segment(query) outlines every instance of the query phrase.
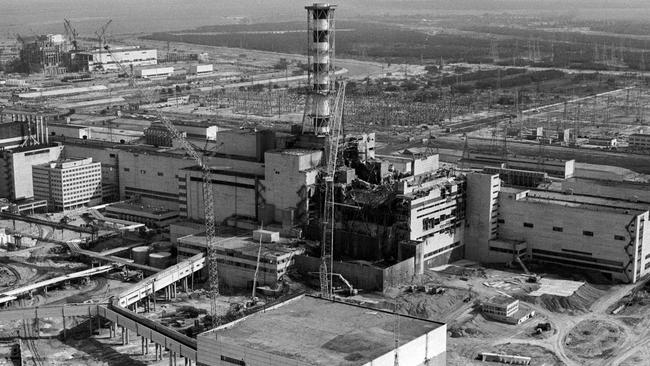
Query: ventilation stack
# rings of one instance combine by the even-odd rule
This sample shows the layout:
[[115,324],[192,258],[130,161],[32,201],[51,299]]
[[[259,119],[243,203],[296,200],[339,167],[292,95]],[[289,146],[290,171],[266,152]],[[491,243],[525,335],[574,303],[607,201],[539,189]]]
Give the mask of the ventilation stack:
[[334,55],[334,12],[336,5],[316,3],[305,7],[308,13],[308,60],[309,64],[308,73],[308,84],[310,89],[308,94],[307,114],[310,120],[315,135],[325,135],[330,133],[329,125],[331,116],[330,105],[331,96],[334,85],[333,65]]

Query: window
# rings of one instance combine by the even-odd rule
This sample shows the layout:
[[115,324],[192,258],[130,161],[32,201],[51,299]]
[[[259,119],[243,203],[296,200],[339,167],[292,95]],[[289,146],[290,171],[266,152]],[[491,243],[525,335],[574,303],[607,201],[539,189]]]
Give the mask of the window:
[[552,229],[553,231],[558,232],[563,232],[563,228],[561,227],[555,227],[555,225]]
[[140,170],[141,175],[142,174],[146,174],[146,171],[144,170]]
[[159,176],[163,176],[163,173],[162,172],[158,172],[157,175]]
[[126,172],[129,172],[131,170],[128,168],[124,168],[125,173]]
[[614,238],[615,240],[619,240],[624,241],[625,239],[625,237],[620,235],[614,235]]
[[523,226],[528,228],[532,228],[535,226],[531,223],[524,222],[523,225]]
[[221,360],[223,361],[237,365],[244,366],[246,365],[246,362],[242,360],[240,360],[233,358],[227,356],[221,355]]
[[590,231],[583,231],[583,235],[586,236],[594,236],[594,233]]
[[115,154],[111,153],[109,155],[110,158],[114,158],[117,156]]
[[497,219],[497,223],[503,224],[504,222],[505,224],[505,220],[503,219]]

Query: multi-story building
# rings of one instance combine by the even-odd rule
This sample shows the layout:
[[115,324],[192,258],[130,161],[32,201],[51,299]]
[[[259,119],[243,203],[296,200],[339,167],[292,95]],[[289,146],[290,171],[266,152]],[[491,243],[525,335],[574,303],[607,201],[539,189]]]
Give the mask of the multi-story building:
[[66,156],[76,156],[91,157],[93,161],[101,163],[102,175],[102,197],[105,202],[114,202],[120,200],[119,173],[119,169],[118,148],[119,144],[94,140],[90,141],[86,139],[62,138],[58,135],[58,141],[65,144],[64,151]]
[[22,46],[20,53],[20,58],[27,72],[31,73],[42,72],[52,75],[63,73],[65,72],[65,54],[70,48],[70,44],[66,42],[64,36],[57,34],[51,35],[39,35],[21,38]]
[[464,159],[464,163],[470,168],[482,169],[487,167],[496,168],[502,168],[504,163],[507,163],[507,168],[528,171],[539,171],[547,173],[549,176],[563,179],[567,179],[573,177],[575,173],[575,160],[563,160],[540,157],[534,157],[511,155],[507,157],[507,162],[502,155],[498,155],[483,153],[469,153],[467,159]]
[[157,49],[142,49],[138,47],[132,47],[130,48],[114,48],[109,52],[103,49],[99,49],[88,51],[75,52],[72,57],[72,62],[79,66],[80,69],[89,71],[106,70],[120,70],[119,63],[126,67],[133,66],[145,66],[157,64]]
[[[260,258],[257,279],[258,285],[275,285],[279,279],[283,276],[294,262],[293,256],[303,254],[305,249],[292,240],[282,238],[278,243],[262,243],[249,237],[229,235],[222,234],[214,239],[213,244],[216,248],[219,267],[220,284],[240,288],[251,287],[258,264],[258,253]],[[178,261],[184,260],[201,252],[207,252],[207,244],[205,234],[195,234],[177,239],[177,245]]]
[[628,143],[631,148],[640,149],[650,149],[650,134],[638,133],[634,133],[636,134],[631,134],[628,138]]
[[102,198],[101,177],[101,163],[92,161],[91,157],[81,159],[68,159],[63,161],[34,166],[32,170],[34,189],[34,198],[48,200],[48,205],[51,210],[63,211],[75,209],[83,206],[101,203]]
[[[64,146],[59,144],[47,145],[42,144],[40,145],[23,147],[10,150],[4,150],[0,151],[0,197],[8,198],[13,201],[34,198],[34,191],[32,181],[32,172],[33,166],[47,163],[58,160],[63,155]],[[4,125],[0,125],[1,130]]]
[[[633,283],[650,271],[650,235],[645,231],[649,217],[647,204],[623,200],[562,192],[533,189],[526,190],[508,187],[497,187],[498,175],[474,173],[469,175],[468,193],[467,258],[483,262],[513,262],[517,257],[599,272],[612,279]],[[492,199],[498,189],[498,201]]]

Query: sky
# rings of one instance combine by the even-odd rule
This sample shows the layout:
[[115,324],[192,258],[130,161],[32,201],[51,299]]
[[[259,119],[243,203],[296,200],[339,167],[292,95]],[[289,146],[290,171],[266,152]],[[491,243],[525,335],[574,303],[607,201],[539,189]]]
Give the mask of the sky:
[[[63,33],[63,18],[70,19],[81,35],[90,35],[109,19],[114,19],[108,31],[114,34],[148,32],[167,30],[190,29],[203,25],[227,24],[233,22],[233,17],[249,17],[256,21],[304,20],[304,6],[315,1],[295,0],[0,0],[0,32],[4,35],[18,33]],[[520,11],[524,9],[533,15],[545,10],[553,12],[569,11],[573,14],[587,14],[597,18],[618,17],[637,17],[641,19],[650,18],[650,0],[338,0],[339,17],[347,15],[351,17],[399,14],[406,12],[425,12],[432,13],[445,10],[472,10],[477,12],[496,11]]]

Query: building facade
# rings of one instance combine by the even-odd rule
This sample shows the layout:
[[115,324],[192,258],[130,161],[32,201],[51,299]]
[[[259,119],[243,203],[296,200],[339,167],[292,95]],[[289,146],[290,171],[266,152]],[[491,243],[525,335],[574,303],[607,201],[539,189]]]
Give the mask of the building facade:
[[650,149],[650,134],[636,133],[635,134],[631,134],[628,138],[628,143],[631,148],[638,149]]
[[[646,204],[617,199],[597,197],[563,192],[505,187],[497,188],[497,175],[474,173],[468,176],[469,218],[467,225],[467,258],[483,262],[513,262],[518,257],[544,263],[551,263],[568,267],[600,272],[607,278],[623,282],[633,283],[650,272],[650,237],[645,230],[649,217]],[[494,192],[498,192],[498,200],[494,201]]]
[[62,145],[39,145],[28,147],[0,151],[0,196],[14,201],[33,198],[34,194],[32,175],[33,166],[44,164],[57,160],[62,156],[64,148]]
[[119,63],[126,67],[133,66],[148,66],[157,64],[157,49],[143,49],[135,47],[133,48],[118,48],[112,49],[110,53],[102,49],[74,53],[73,58],[73,62],[80,66],[80,68],[90,71],[111,70],[120,70]]
[[47,200],[50,210],[63,211],[71,210],[88,205],[100,204],[102,200],[101,175],[101,163],[92,161],[92,157],[82,159],[71,159],[34,166],[32,170],[34,189],[34,198]]

